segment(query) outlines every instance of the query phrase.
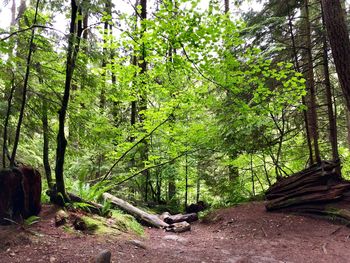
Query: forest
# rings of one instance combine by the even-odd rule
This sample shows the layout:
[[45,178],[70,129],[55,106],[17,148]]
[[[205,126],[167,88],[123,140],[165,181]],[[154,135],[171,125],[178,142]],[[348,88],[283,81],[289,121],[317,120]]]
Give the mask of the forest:
[[[201,0],[75,0],[67,1],[35,0],[3,0],[0,9],[0,149],[0,222],[23,226],[32,222],[17,222],[27,218],[36,222],[51,204],[77,211],[86,211],[105,216],[115,204],[122,210],[128,210],[113,202],[128,202],[152,217],[165,211],[186,216],[206,209],[203,218],[213,211],[246,203],[258,212],[251,217],[265,216],[266,210],[317,216],[350,225],[350,75],[349,2],[342,0],[263,0],[259,1]],[[331,255],[328,241],[320,245],[320,254]],[[258,226],[267,240],[273,235],[263,226]],[[347,262],[346,255],[341,259],[327,258],[325,262]],[[54,256],[46,259],[50,262],[68,262]],[[248,262],[276,262],[250,257]],[[225,261],[221,258],[216,262],[247,262],[242,261]],[[250,210],[239,206],[243,214]],[[170,258],[168,262],[177,262],[179,258]],[[292,262],[302,262],[299,258],[291,258]],[[314,258],[304,262],[322,262]],[[146,262],[159,262],[153,257]],[[280,260],[291,259],[280,255]],[[183,258],[184,262],[197,262]],[[82,259],[71,262],[88,262]],[[119,262],[136,262],[130,259]]]

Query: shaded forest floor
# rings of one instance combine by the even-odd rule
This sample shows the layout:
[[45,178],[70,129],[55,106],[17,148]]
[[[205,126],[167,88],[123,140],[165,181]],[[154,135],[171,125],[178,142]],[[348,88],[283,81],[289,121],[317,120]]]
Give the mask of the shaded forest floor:
[[176,234],[148,228],[144,238],[127,234],[103,236],[98,236],[79,233],[71,233],[54,226],[54,208],[45,207],[40,222],[30,227],[29,230],[40,235],[35,235],[26,231],[21,231],[18,226],[0,226],[0,262],[63,262],[71,263],[88,262],[101,250],[108,249],[112,252],[112,262],[175,262],[179,263],[188,262],[222,262],[233,263],[254,262],[258,263],[291,262],[350,262],[350,229],[345,226],[332,224],[326,221],[298,216],[265,212],[263,203],[256,202],[216,211],[201,222],[193,224],[191,232]]

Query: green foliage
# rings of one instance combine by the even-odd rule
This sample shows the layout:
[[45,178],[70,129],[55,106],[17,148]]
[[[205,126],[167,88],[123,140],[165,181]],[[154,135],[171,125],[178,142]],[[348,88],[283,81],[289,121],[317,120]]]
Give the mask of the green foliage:
[[[112,33],[102,25],[98,28],[89,28],[88,40],[82,39],[82,47],[78,56],[72,85],[65,132],[68,143],[64,169],[66,188],[86,200],[99,201],[102,193],[108,191],[133,201],[145,200],[146,179],[142,170],[149,168],[148,189],[148,200],[156,203],[165,201],[170,208],[177,211],[184,205],[184,196],[187,191],[189,203],[196,202],[197,190],[201,199],[217,207],[243,202],[262,195],[278,174],[286,175],[304,168],[307,162],[302,120],[302,98],[305,94],[305,81],[302,75],[293,69],[287,49],[272,41],[255,41],[254,34],[258,35],[270,25],[283,26],[284,15],[272,17],[258,25],[253,20],[233,19],[223,13],[217,1],[211,1],[206,10],[199,7],[200,1],[180,0],[176,6],[173,1],[164,0],[149,18],[141,22],[137,22],[133,13],[115,14],[100,2],[84,3],[84,8],[102,22],[121,29],[118,34]],[[49,159],[53,169],[55,164],[56,135],[58,128],[58,111],[65,81],[66,39],[55,31],[37,27],[29,84],[30,90],[18,156],[19,160],[37,167],[42,166],[44,101],[46,102],[49,131]],[[13,82],[17,85],[8,129],[10,138],[9,143],[11,149],[20,101],[20,88],[24,69],[29,31],[24,31],[5,41],[0,41],[0,92],[4,99],[0,103],[1,120],[4,124],[9,92]],[[53,21],[55,11],[48,7],[41,9],[39,25],[50,25]],[[29,27],[34,11],[29,8],[21,21],[21,26]],[[136,123],[131,125],[131,103],[136,103]],[[100,181],[115,162],[115,167],[106,180]],[[87,204],[74,203],[77,208],[89,209]],[[143,73],[140,65],[144,60],[147,64],[147,70]],[[348,152],[342,148],[342,159],[348,160]],[[111,206],[105,202],[103,209],[107,214]],[[346,175],[349,169],[347,161],[343,169]],[[169,192],[175,186],[174,195]],[[188,179],[187,190],[185,180],[186,175]]]
[[40,217],[36,216],[30,216],[30,217],[24,220],[24,224],[28,226],[30,226],[39,222],[40,221]]

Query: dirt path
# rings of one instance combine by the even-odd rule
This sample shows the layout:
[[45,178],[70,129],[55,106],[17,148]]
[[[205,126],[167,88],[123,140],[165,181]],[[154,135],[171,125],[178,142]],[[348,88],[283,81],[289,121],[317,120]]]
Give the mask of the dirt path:
[[[31,234],[20,232],[12,233],[16,227],[0,227],[0,262],[65,262],[70,263],[87,262],[102,249],[111,249],[113,262],[173,262],[177,263],[192,262],[222,262],[233,263],[254,262],[258,263],[293,262],[330,262],[335,263],[350,262],[350,229],[344,226],[330,224],[326,221],[297,216],[270,213],[266,213],[262,203],[251,203],[232,208],[224,209],[212,214],[206,222],[193,224],[191,232],[176,234],[170,233],[155,229],[146,229],[146,235],[144,239],[127,235],[102,237],[82,234],[71,234],[53,226],[52,215],[49,210],[42,217],[42,221],[31,230],[42,234],[42,236],[33,238]],[[137,240],[142,242],[138,243],[130,240]]]

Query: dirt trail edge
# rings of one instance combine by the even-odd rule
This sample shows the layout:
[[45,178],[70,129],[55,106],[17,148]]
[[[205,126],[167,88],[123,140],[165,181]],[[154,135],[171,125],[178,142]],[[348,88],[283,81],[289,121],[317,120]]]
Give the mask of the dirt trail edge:
[[179,234],[170,233],[157,229],[146,229],[146,238],[141,238],[129,235],[115,236],[105,236],[97,237],[92,235],[69,233],[53,226],[52,212],[44,211],[41,222],[30,229],[41,235],[34,238],[29,233],[17,231],[13,233],[17,226],[0,227],[0,262],[10,263],[15,262],[53,262],[72,263],[87,262],[101,250],[108,249],[112,252],[112,262],[174,262],[178,263],[193,262],[261,263],[294,262],[330,262],[335,263],[350,262],[350,229],[345,226],[332,224],[327,221],[298,216],[265,212],[264,203],[256,202],[220,210],[213,213],[203,222],[193,224],[190,232]]

